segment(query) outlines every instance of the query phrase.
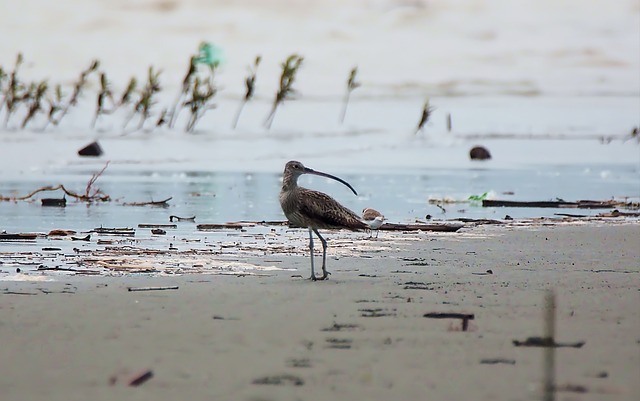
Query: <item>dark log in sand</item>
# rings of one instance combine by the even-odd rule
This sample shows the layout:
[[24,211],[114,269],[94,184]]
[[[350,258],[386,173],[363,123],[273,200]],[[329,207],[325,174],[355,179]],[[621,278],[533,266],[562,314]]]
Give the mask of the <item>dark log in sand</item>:
[[0,241],[11,240],[36,240],[38,234],[32,233],[18,233],[14,234],[0,233]]
[[553,208],[570,208],[593,209],[600,209],[624,206],[633,207],[635,205],[611,200],[604,201],[582,200],[574,202],[569,202],[561,200],[555,201],[517,201],[495,200],[485,200],[482,201],[482,207],[520,207]]
[[462,330],[467,332],[468,326],[468,320],[474,320],[475,317],[474,314],[454,313],[447,313],[433,312],[431,313],[427,313],[422,316],[426,318],[441,319],[462,319]]

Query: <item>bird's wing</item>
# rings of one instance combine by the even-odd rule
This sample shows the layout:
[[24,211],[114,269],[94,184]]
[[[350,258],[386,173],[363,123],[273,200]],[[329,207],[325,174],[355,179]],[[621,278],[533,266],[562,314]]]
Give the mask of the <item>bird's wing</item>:
[[345,207],[329,196],[321,192],[309,190],[305,194],[306,201],[301,203],[300,212],[316,223],[318,228],[337,228],[364,229],[368,227],[360,218],[357,214]]

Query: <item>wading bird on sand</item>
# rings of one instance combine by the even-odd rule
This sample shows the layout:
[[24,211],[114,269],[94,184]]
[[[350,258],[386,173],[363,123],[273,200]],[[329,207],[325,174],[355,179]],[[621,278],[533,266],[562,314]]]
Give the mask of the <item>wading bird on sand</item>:
[[[368,225],[363,222],[357,214],[345,207],[329,196],[323,193],[298,186],[297,181],[302,174],[311,174],[326,177],[340,182],[348,187],[357,195],[356,191],[345,181],[337,177],[305,167],[300,161],[289,161],[285,166],[282,187],[279,197],[281,207],[290,224],[294,226],[309,228],[309,244],[311,264],[311,280],[325,280],[329,274],[326,269],[326,260],[327,242],[320,234],[318,229],[339,229],[344,228],[354,230],[368,229]],[[313,245],[313,232],[320,240],[323,247],[322,276],[316,278],[314,270]]]
[[365,223],[369,226],[370,232],[370,237],[371,239],[373,230],[376,230],[376,238],[378,237],[379,229],[382,225],[385,219],[383,215],[378,211],[374,209],[370,208],[364,208],[363,211],[362,218]]

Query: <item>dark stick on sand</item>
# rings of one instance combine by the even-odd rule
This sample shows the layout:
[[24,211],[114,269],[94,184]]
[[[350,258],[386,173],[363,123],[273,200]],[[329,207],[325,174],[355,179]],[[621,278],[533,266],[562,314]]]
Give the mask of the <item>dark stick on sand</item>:
[[[545,347],[544,352],[544,401],[555,401],[555,347]],[[547,291],[545,298],[545,337],[554,341],[555,337],[555,322],[556,314],[555,293],[551,289]]]

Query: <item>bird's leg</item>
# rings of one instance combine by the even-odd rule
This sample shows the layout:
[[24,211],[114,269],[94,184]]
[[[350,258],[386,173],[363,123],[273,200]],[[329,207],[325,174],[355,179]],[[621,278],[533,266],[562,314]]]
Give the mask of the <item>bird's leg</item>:
[[313,243],[313,232],[311,228],[309,228],[309,248],[310,252],[311,268],[311,275],[310,279],[314,281],[317,279],[315,275],[314,268],[314,259],[313,248],[314,250]]
[[323,248],[323,257],[322,268],[323,274],[321,278],[318,279],[323,280],[327,278],[330,273],[326,271],[326,259],[327,243],[325,239],[321,236],[317,229],[314,228],[313,231],[318,237],[321,241]]

